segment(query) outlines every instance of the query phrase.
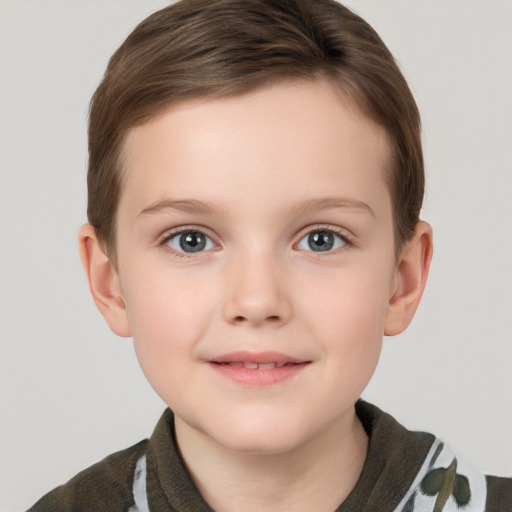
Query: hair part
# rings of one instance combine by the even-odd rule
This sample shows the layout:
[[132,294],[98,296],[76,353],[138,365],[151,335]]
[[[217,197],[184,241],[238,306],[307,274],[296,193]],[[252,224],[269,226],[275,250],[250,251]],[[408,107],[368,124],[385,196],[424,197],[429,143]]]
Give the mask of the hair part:
[[111,261],[116,265],[116,214],[123,185],[122,156],[123,144],[130,129],[145,123],[176,103],[200,97],[213,99],[238,95],[281,81],[310,81],[324,78],[359,108],[361,112],[382,126],[388,135],[391,153],[387,180],[392,203],[396,252],[414,235],[424,195],[424,173],[421,140],[420,116],[412,94],[392,55],[372,27],[355,13],[333,0],[182,0],[151,15],[140,23],[111,57],[104,76],[91,101],[89,121],[88,218]]

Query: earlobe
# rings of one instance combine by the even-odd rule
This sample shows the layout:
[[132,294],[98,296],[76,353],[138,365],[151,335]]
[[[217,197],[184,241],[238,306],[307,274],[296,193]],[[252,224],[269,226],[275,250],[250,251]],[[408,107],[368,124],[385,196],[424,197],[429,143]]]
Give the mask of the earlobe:
[[117,271],[104,252],[93,228],[90,224],[84,224],[79,231],[79,246],[82,263],[88,279],[90,290],[96,305],[107,322],[113,332],[120,336],[127,337],[131,336],[126,309]]
[[385,321],[384,334],[390,336],[396,335],[405,330],[413,318],[422,296],[426,283],[433,252],[433,238],[431,226],[425,222],[419,221],[413,239],[404,245],[397,263],[396,274],[396,286],[390,299]]

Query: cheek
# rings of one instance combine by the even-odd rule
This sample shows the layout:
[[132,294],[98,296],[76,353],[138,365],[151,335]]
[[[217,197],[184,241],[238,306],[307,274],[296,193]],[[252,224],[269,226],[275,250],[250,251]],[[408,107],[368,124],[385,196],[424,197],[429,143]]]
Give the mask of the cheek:
[[327,277],[321,282],[317,281],[313,292],[305,305],[307,310],[314,312],[315,317],[322,318],[321,322],[326,325],[332,325],[334,329],[342,328],[342,330],[352,329],[356,331],[374,328],[378,329],[382,321],[384,313],[387,308],[390,294],[390,278],[368,268],[366,272],[342,272]]
[[388,307],[390,274],[373,270],[371,266],[365,266],[364,271],[340,272],[336,275],[332,275],[322,283],[318,282],[314,293],[312,293],[309,300],[304,300],[301,307],[303,317],[307,323],[310,331],[314,332],[321,349],[330,360],[346,369],[359,365],[366,366],[367,362],[369,367],[376,364],[383,338],[385,314]]
[[190,358],[195,347],[204,335],[213,316],[211,295],[204,281],[200,291],[194,283],[168,272],[163,271],[143,276],[123,288],[126,306],[137,356],[146,375],[152,372],[164,372],[171,367],[180,365],[180,359],[186,355]]

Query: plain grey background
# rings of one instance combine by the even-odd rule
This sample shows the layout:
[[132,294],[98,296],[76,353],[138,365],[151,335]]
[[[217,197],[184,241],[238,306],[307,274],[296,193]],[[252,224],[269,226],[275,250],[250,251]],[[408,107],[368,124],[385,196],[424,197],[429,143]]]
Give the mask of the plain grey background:
[[[76,240],[77,229],[86,219],[86,121],[88,102],[113,52],[140,19],[168,3],[161,0],[0,0],[0,315],[0,511],[23,511],[41,495],[103,457],[149,436],[164,407],[139,370],[130,341],[114,337],[95,308],[79,261]],[[435,257],[423,303],[409,330],[399,337],[386,339],[381,363],[364,396],[393,414],[409,428],[433,431],[487,472],[512,475],[512,199],[512,2],[508,0],[351,0],[346,2],[375,27],[398,60],[415,94],[423,116],[428,187],[423,217],[435,227]]]

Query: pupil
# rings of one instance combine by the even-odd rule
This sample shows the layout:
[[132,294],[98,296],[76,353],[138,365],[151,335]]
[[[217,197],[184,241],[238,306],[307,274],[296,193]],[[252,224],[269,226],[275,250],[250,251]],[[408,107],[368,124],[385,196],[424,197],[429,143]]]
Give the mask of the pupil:
[[205,236],[201,233],[197,232],[192,232],[184,234],[180,237],[180,247],[186,252],[197,252],[202,250],[205,248],[206,242]]
[[327,231],[320,231],[312,233],[308,236],[308,243],[310,247],[313,251],[327,251],[331,250],[334,244],[334,238],[333,234]]

